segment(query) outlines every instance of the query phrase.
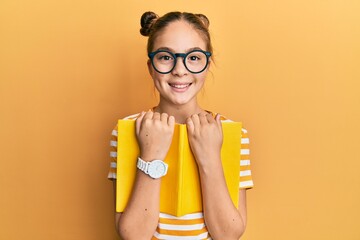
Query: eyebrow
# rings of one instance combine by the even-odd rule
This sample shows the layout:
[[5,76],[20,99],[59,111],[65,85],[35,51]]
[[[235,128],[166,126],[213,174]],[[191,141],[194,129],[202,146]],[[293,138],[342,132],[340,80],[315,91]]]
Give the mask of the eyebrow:
[[[155,51],[164,50],[169,51],[174,53],[176,52],[172,49],[167,47],[161,47],[159,48]],[[194,50],[202,50],[202,49],[198,47],[194,47],[194,48],[187,49],[185,52],[185,53],[190,52]]]

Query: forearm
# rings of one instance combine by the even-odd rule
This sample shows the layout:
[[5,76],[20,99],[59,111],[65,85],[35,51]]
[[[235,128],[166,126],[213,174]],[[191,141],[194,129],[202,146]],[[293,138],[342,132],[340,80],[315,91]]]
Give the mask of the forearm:
[[200,167],[199,168],[201,183],[204,216],[207,227],[213,239],[225,239],[229,240],[234,239],[238,240],[245,230],[245,225],[241,215],[237,208],[234,205],[229,194],[222,168],[220,157],[217,159],[209,162],[218,163],[212,166]]
[[158,223],[159,215],[160,187],[161,183],[161,179],[153,179],[146,175],[141,171],[137,170],[136,178],[130,199],[126,208],[117,221],[117,229],[120,236],[123,239],[129,240],[134,239],[138,240],[141,239],[151,239],[156,229]]

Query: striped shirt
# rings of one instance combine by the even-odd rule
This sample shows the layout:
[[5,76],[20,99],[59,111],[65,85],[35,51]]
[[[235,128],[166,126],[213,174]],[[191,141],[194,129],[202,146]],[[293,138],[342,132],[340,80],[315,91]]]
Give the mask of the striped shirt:
[[[179,239],[184,240],[188,239],[195,240],[200,240],[211,239],[209,234],[205,225],[203,213],[199,212],[200,213],[193,213],[178,217],[163,213],[159,213],[159,223],[152,239],[152,240],[165,239],[170,239],[175,240]],[[241,148],[240,171],[239,176],[239,189],[245,189],[252,188],[253,184],[250,166],[250,157],[249,140],[246,129],[242,129]],[[117,161],[117,137],[118,132],[117,130],[117,125],[112,132],[110,143],[110,159],[111,159],[108,177],[111,181],[116,179]],[[127,119],[135,119],[139,115],[137,114],[124,118]],[[221,120],[224,122],[231,121],[222,116]]]

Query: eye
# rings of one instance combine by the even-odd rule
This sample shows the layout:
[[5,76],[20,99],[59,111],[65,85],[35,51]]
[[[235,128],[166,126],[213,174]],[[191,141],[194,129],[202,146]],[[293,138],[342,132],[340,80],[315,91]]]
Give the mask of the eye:
[[190,52],[188,56],[187,57],[186,62],[189,64],[193,64],[191,65],[198,64],[204,64],[206,61],[206,56],[203,52],[199,51],[193,51],[195,52]]
[[204,53],[200,51],[193,51],[195,52],[190,52],[188,56],[187,57],[187,61],[190,62],[197,62],[202,61],[207,58],[206,57]]
[[170,56],[164,55],[165,56],[160,56],[160,59],[163,60],[169,60],[172,58]]
[[192,55],[190,57],[189,55],[189,60],[194,61],[200,60],[200,58],[198,56]]
[[173,61],[173,57],[170,53],[164,52],[160,52],[156,54],[156,59],[159,61],[165,62],[168,61]]

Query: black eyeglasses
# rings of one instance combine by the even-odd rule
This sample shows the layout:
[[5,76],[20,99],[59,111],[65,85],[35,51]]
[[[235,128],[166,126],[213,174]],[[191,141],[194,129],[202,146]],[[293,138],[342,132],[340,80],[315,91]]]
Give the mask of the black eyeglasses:
[[165,50],[159,50],[149,53],[148,55],[151,60],[152,65],[156,71],[162,74],[167,74],[171,72],[175,68],[178,57],[182,57],[184,65],[188,71],[195,74],[200,73],[204,71],[208,65],[209,61],[209,57],[211,56],[211,53],[206,51],[200,50],[194,50],[187,53],[173,53],[169,51]]

